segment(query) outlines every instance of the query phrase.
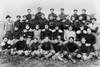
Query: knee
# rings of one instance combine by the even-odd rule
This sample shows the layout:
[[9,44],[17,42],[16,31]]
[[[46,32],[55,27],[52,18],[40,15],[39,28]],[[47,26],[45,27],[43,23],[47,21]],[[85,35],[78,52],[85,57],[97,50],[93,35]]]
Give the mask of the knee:
[[77,54],[77,58],[81,58],[83,56],[81,54]]
[[26,57],[27,56],[29,55],[29,51],[25,51],[24,53]]
[[55,54],[55,51],[53,50],[50,52],[53,54]]
[[66,51],[64,51],[63,54],[66,55],[69,53]]

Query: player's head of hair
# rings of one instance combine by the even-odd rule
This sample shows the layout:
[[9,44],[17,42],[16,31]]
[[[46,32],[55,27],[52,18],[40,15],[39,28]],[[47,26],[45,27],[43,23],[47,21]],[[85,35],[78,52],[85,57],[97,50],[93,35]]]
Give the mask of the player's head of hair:
[[76,9],[72,10],[75,12],[75,11],[78,12],[78,10]]
[[8,19],[6,18],[12,18],[10,17],[12,16],[8,15],[4,18]]
[[22,16],[23,18],[27,16],[25,15]]
[[52,8],[51,7],[50,12],[51,10],[54,11],[54,8]]
[[46,14],[42,13],[43,16],[46,16],[44,15]]
[[82,11],[86,12],[86,9],[82,9]]
[[39,10],[42,10],[42,8],[40,7],[36,8]]
[[96,18],[92,18],[91,20],[95,20],[96,22]]
[[31,11],[31,9],[27,9],[27,11]]
[[73,39],[74,41],[74,37],[71,36],[67,39]]
[[21,16],[19,15],[17,15],[16,18],[21,18]]
[[64,11],[64,8],[62,8],[60,9]]

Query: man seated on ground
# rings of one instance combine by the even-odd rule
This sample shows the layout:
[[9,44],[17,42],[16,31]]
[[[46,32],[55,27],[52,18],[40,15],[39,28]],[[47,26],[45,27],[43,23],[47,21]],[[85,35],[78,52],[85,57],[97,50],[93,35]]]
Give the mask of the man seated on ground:
[[77,43],[74,42],[74,37],[69,37],[69,38],[68,42],[64,44],[64,56],[69,59],[74,63],[76,62],[75,58],[78,50],[79,48],[77,44]]
[[67,62],[67,61],[63,59],[63,43],[61,39],[57,38],[52,41],[53,47],[54,52],[55,51],[54,55],[52,57],[53,60],[56,60],[57,59],[65,63]]
[[17,54],[18,55],[22,55],[26,49],[27,48],[26,41],[25,41],[23,36],[20,36],[19,42],[18,40],[13,46],[13,50],[12,48],[11,54],[13,55]]
[[2,42],[1,45],[0,43],[1,51],[3,50],[7,50],[12,48],[12,47],[11,43],[7,37],[4,37]]
[[91,47],[90,48],[91,44],[86,43],[86,41],[85,37],[82,37],[81,40],[80,44],[77,46],[79,46],[78,55],[77,53],[77,58],[79,58],[83,60],[88,60],[92,58],[93,58],[94,54],[95,56],[94,52],[92,52],[90,51]]
[[49,37],[45,37],[44,40],[41,41],[41,43],[40,47],[41,45],[40,49],[41,47],[40,53],[41,51],[41,55],[45,56],[42,58],[41,59],[41,60],[46,59],[52,56],[55,52],[54,52],[51,40],[50,41]]
[[32,57],[40,57],[41,56],[40,51],[40,40],[39,42],[37,38],[34,38],[34,40],[32,40],[30,46],[30,50],[33,52],[31,53]]

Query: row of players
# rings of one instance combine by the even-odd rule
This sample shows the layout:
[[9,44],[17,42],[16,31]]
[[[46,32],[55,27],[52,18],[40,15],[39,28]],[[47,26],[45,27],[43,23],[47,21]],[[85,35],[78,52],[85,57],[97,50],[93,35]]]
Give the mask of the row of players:
[[[32,36],[33,37],[32,31],[33,32],[35,29],[34,35],[38,36],[39,38],[40,36],[41,31],[45,30],[46,28],[50,30],[50,31],[54,31],[54,29],[58,28],[58,31],[60,28],[60,33],[63,32],[65,31],[63,30],[68,30],[68,29],[71,25],[75,33],[76,32],[79,30],[80,30],[80,29],[82,26],[85,31],[87,28],[91,28],[92,32],[97,33],[98,29],[98,27],[96,23],[96,18],[93,18],[89,21],[91,22],[84,21],[82,18],[82,16],[79,16],[79,20],[74,20],[76,21],[72,20],[73,21],[72,23],[69,19],[69,16],[67,16],[66,20],[65,20],[60,21],[62,20],[58,17],[57,19],[55,19],[51,16],[50,15],[50,19],[51,20],[47,21],[43,19],[42,20],[43,21],[39,22],[40,20],[35,20],[35,19],[35,15],[32,15],[32,19],[33,17],[34,19],[33,19],[29,21],[27,21],[26,16],[24,16],[23,21],[24,22],[20,22],[20,16],[17,16],[17,21],[15,22],[14,23],[10,21],[10,16],[5,17],[8,19],[7,23],[4,24],[4,29],[6,32],[6,36],[10,37],[9,36],[12,34],[10,33],[14,33],[16,37],[19,37],[20,33],[19,35],[20,32],[24,34],[24,36],[28,37],[26,36]],[[45,18],[44,15],[45,14],[42,14],[42,18]],[[50,35],[48,36],[52,37],[52,35],[48,32]],[[13,29],[19,29],[17,30],[13,31],[15,30]],[[58,33],[59,35],[59,30]],[[42,37],[43,39],[43,34]],[[53,37],[55,37],[54,35]]]
[[61,9],[61,13],[58,17],[54,12],[54,9],[53,8],[49,10],[52,12],[48,15],[48,21],[45,17],[45,14],[41,12],[41,9],[43,8],[38,7],[38,13],[34,15],[35,14],[31,14],[31,9],[29,9],[27,10],[28,14],[27,15],[23,15],[23,18],[21,22],[21,16],[20,15],[16,16],[17,20],[13,23],[11,20],[11,16],[7,15],[6,17],[7,21],[4,25],[4,29],[7,31],[12,31],[13,27],[16,26],[20,29],[24,29],[27,24],[31,27],[30,28],[34,29],[37,24],[40,26],[40,29],[44,29],[44,25],[47,24],[49,24],[49,27],[52,29],[54,29],[56,25],[60,26],[58,27],[62,29],[68,28],[68,26],[73,25],[75,29],[75,30],[80,29],[78,28],[82,25],[87,25],[91,23],[94,23],[96,20],[97,19],[93,17],[95,16],[91,16],[86,14],[86,10],[84,9],[82,9],[82,14],[79,15],[77,14],[78,10],[76,9],[75,8],[74,13],[71,17],[71,18],[70,20],[70,15],[64,13],[64,9],[62,7]]
[[[38,35],[32,39],[30,36],[26,37],[24,35],[20,35],[20,37],[18,38],[12,38],[13,34],[12,33],[11,38],[7,38],[5,35],[3,42],[2,41],[1,46],[2,50],[11,50],[11,54],[13,55],[17,54],[18,55],[22,55],[34,57],[38,56],[39,57],[43,57],[40,59],[45,59],[51,57],[54,59],[59,59],[61,61],[65,62],[67,61],[62,58],[64,57],[71,60],[75,63],[75,58],[86,60],[90,59],[94,57],[95,57],[99,58],[98,51],[98,45],[96,45],[96,38],[94,34],[92,33],[90,28],[87,28],[87,30],[84,30],[84,26],[80,27],[81,30],[79,30],[75,33],[72,29],[72,26],[69,27],[68,30],[65,30],[64,39],[65,40],[63,40],[61,35],[62,34],[55,31],[59,29],[59,27],[55,27],[56,29],[51,33],[46,31],[51,31],[48,29],[48,25],[45,25],[45,27],[46,29],[41,32],[45,35],[41,35],[45,38],[41,39]],[[50,35],[54,36],[53,37],[52,39]],[[15,27],[15,30],[19,29]],[[38,28],[38,25],[35,27]],[[75,35],[77,34],[78,36]],[[37,31],[36,29],[35,31]],[[61,32],[60,30],[59,32]],[[37,34],[39,34],[38,32]],[[80,39],[77,39],[78,38]]]

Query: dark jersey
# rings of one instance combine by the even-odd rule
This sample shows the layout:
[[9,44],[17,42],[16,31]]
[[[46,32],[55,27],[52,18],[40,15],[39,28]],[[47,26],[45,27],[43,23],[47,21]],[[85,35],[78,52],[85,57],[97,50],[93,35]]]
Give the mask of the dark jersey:
[[87,14],[81,14],[83,18],[83,20],[86,20]]
[[50,20],[48,21],[50,29],[54,29],[55,28],[55,24],[56,20]]
[[31,31],[29,30],[31,29],[24,29],[22,33],[22,34],[26,39],[29,35],[32,39],[33,38],[33,34],[35,34]]
[[27,20],[31,20],[31,16],[33,16],[31,14],[27,14],[26,17]]
[[90,47],[88,46],[86,46],[86,42],[84,45],[83,43],[81,47],[80,48],[80,53],[89,53],[90,49]]
[[51,40],[52,34],[52,32],[48,29],[43,29],[41,33],[41,39],[44,39],[47,35]]
[[38,50],[38,46],[41,44],[37,42],[38,43],[34,43],[34,41],[31,45],[30,49],[33,51],[36,50]]
[[90,43],[92,45],[96,43],[96,39],[95,35],[91,34],[87,34],[85,35],[86,41],[86,43]]
[[77,44],[73,42],[73,43],[68,42],[68,43],[65,44],[64,49],[65,50],[69,52],[67,53],[74,52],[77,48],[78,50],[78,48]]
[[60,19],[62,20],[66,19],[66,17],[67,15],[63,13],[62,12],[59,16]]
[[56,20],[55,24],[54,22],[55,26],[57,26],[61,29],[63,30],[63,24],[61,20]]
[[42,49],[47,51],[51,50],[52,43],[50,42],[45,42],[43,43],[42,44],[42,48],[41,46]]
[[35,29],[36,24],[38,24],[37,20],[33,19],[32,18],[29,22],[30,27],[33,29]]
[[48,23],[46,18],[42,19],[41,19],[37,22],[39,22],[40,29],[44,29],[45,24],[47,24]]
[[78,14],[74,14],[70,17],[72,18],[72,16],[75,17],[75,20],[78,20],[78,16],[79,18]]
[[85,30],[79,30],[77,31],[76,32],[76,36],[77,40],[79,40],[80,41],[82,37],[84,37],[87,33],[87,31]]
[[19,30],[15,31],[14,32],[13,30],[12,35],[14,39],[19,39],[21,34],[21,31]]
[[51,13],[48,15],[48,18],[49,20],[51,15],[55,20],[57,17],[58,16],[54,13]]
[[18,41],[18,42],[14,44],[13,48],[16,48],[16,50],[26,50],[27,48],[26,41]]
[[68,29],[68,27],[72,24],[70,20],[65,20],[67,21],[63,22],[63,27],[64,29]]
[[21,24],[20,20],[16,20],[18,21],[15,21],[14,26],[19,28],[20,30],[21,28]]
[[35,16],[36,20],[40,20],[41,18],[42,13],[40,12],[38,12],[38,14],[37,12]]
[[80,29],[80,26],[84,25],[83,24],[82,20],[79,20],[74,22],[74,26],[76,31]]
[[26,25],[29,25],[29,22],[26,22],[26,20],[22,20],[21,27],[22,25],[22,30],[25,29]]
[[54,28],[53,33],[53,39],[57,39],[59,35],[60,36],[63,37],[63,31],[59,29],[60,30],[55,30]]
[[62,51],[63,47],[62,45],[58,45],[61,43],[57,42],[59,43],[54,43],[53,46],[53,48],[55,51],[56,52]]

